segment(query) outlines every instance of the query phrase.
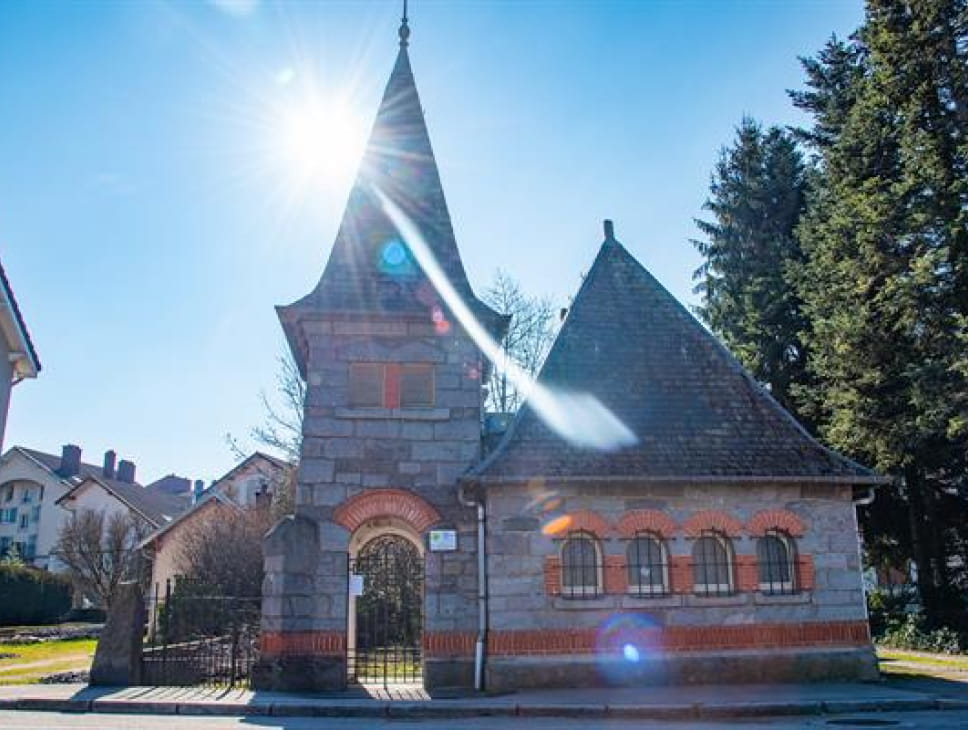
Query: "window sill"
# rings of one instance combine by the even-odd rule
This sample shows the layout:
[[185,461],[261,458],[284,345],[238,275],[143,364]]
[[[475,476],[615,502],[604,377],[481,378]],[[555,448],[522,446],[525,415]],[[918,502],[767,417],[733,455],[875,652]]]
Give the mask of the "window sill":
[[683,600],[681,595],[672,594],[658,595],[653,597],[629,593],[622,596],[621,605],[624,608],[674,608],[682,606]]
[[351,419],[397,420],[432,421],[444,421],[450,419],[450,410],[445,408],[403,408],[399,409],[377,408],[336,408],[334,414],[336,418]]
[[806,590],[802,592],[791,594],[779,594],[773,595],[760,592],[753,593],[754,605],[788,605],[807,604],[812,602],[812,594]]
[[691,607],[728,606],[734,606],[747,605],[749,602],[750,594],[739,594],[723,596],[705,596],[693,594],[684,594],[684,605]]
[[578,596],[571,597],[564,595],[557,595],[553,597],[553,606],[555,609],[570,610],[598,610],[614,607],[614,597],[606,594],[602,594],[592,598],[593,597],[586,598]]

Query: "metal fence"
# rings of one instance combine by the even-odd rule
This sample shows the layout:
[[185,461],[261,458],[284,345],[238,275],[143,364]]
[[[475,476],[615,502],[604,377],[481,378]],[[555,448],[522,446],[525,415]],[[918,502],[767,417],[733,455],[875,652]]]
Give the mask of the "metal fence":
[[252,669],[258,657],[261,597],[239,597],[219,595],[206,586],[180,582],[175,588],[168,582],[163,596],[153,595],[148,603],[149,631],[143,652],[142,671],[143,682],[148,685],[249,687]]

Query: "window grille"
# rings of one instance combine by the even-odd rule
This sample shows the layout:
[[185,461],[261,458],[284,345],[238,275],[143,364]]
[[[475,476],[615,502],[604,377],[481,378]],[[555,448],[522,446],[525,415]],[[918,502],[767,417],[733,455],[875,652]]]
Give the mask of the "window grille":
[[626,551],[627,580],[629,593],[642,597],[658,597],[669,594],[669,586],[667,552],[660,538],[648,533],[641,533],[628,543]]
[[716,532],[703,532],[693,547],[693,574],[695,595],[704,596],[726,596],[734,593],[734,573],[732,557],[732,548],[728,538]]
[[761,592],[772,595],[792,594],[797,592],[794,567],[794,553],[792,543],[789,537],[779,532],[770,532],[757,540],[757,551],[759,586]]
[[561,591],[563,596],[573,598],[593,598],[602,595],[603,577],[603,568],[600,548],[597,541],[592,535],[585,533],[576,533],[569,536],[564,542],[561,548]]

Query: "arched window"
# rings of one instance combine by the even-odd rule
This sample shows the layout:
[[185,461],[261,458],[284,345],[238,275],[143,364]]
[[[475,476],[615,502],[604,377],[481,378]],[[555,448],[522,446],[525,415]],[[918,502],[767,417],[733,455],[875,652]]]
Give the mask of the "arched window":
[[591,533],[577,532],[569,535],[561,546],[561,591],[563,596],[575,598],[591,598],[602,594],[603,575],[601,553],[597,539]]
[[794,551],[792,541],[787,535],[778,531],[770,531],[757,540],[757,551],[759,586],[761,592],[769,594],[791,594],[796,592],[794,565]]
[[665,595],[669,592],[668,565],[666,549],[659,537],[651,533],[642,532],[629,542],[626,549],[628,590],[631,594],[644,597]]
[[697,595],[708,596],[731,595],[734,590],[734,576],[732,554],[732,547],[728,538],[716,532],[708,532],[704,531],[693,546],[693,567],[694,591]]

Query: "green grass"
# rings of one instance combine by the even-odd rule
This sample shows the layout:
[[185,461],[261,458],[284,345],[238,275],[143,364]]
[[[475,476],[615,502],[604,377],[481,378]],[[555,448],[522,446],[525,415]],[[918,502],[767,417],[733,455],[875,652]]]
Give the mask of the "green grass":
[[35,682],[46,675],[62,671],[88,670],[98,641],[94,639],[71,639],[25,644],[8,644],[0,645],[0,652],[13,654],[17,656],[0,659],[0,684],[23,684]]
[[954,673],[968,672],[968,656],[957,656],[908,651],[878,646],[877,653],[882,673],[890,675],[919,676],[949,676]]

